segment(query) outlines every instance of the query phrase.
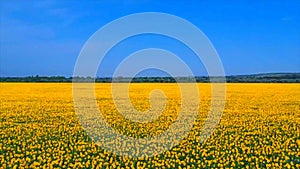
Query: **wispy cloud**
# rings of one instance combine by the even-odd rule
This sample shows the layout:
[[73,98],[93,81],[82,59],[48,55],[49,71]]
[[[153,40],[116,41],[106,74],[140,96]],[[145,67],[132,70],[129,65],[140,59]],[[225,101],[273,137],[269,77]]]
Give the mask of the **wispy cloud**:
[[283,17],[279,19],[282,21],[291,21],[293,19],[290,17]]

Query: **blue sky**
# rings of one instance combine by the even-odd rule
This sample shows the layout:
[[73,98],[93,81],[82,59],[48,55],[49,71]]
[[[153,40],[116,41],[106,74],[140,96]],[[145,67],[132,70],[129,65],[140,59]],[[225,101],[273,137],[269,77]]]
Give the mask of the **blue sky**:
[[[175,1],[168,0],[164,1],[115,1],[106,0],[94,1],[30,1],[0,0],[0,76],[62,75],[67,77],[72,75],[76,59],[83,45],[93,33],[106,24],[120,17],[139,12],[160,12],[172,14],[188,20],[204,32],[214,45],[221,59],[227,75],[273,72],[300,72],[300,1],[238,1],[204,1],[200,0],[188,1],[179,0]],[[172,51],[186,61],[196,75],[205,75],[206,73],[200,61],[193,57],[189,57],[194,54],[180,43],[170,39],[153,35],[129,38],[116,46],[105,58],[99,69],[99,76],[110,76],[120,61],[130,53],[148,47],[157,47]],[[154,70],[151,75],[158,75]]]

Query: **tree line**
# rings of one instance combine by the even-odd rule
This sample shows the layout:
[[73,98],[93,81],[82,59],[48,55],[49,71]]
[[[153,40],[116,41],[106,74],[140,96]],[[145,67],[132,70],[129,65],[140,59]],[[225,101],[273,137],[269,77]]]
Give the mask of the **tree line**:
[[37,76],[19,77],[0,77],[0,82],[74,82],[86,82],[109,83],[115,82],[120,83],[125,83],[129,82],[134,83],[165,83],[188,82],[200,82],[204,83],[215,82],[223,82],[225,81],[231,83],[300,83],[300,73],[270,73],[268,74],[241,75],[227,76],[226,75],[225,79],[221,77],[195,76],[197,77],[136,77],[132,78],[128,77],[99,77],[95,78],[89,77],[75,77],[53,76],[41,76],[35,75]]

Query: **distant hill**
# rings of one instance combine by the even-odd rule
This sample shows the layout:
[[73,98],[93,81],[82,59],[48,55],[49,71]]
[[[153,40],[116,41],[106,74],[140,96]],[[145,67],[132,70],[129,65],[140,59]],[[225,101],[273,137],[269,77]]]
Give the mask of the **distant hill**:
[[[107,77],[103,77],[94,79],[90,77],[75,77],[53,76],[49,77],[45,76],[31,76],[27,77],[0,77],[0,82],[72,82],[72,80],[76,80],[78,82],[93,82],[95,79],[95,82],[109,83],[112,82],[130,82],[139,83],[146,82],[153,83],[157,82],[164,83],[175,83],[176,81],[181,82],[192,82],[194,78],[190,77],[174,77],[176,78],[170,77],[137,77],[133,78],[125,77],[119,77],[115,78]],[[261,73],[263,74],[241,75],[236,75],[226,76],[226,81],[232,83],[300,83],[300,73]],[[208,83],[210,82],[210,78],[206,76],[197,76],[195,78],[197,82],[201,82]],[[220,77],[212,77],[213,81],[217,81],[221,79]]]
[[300,73],[261,73],[261,74],[243,75],[226,76],[227,82],[273,82],[295,83],[299,83],[300,81]]

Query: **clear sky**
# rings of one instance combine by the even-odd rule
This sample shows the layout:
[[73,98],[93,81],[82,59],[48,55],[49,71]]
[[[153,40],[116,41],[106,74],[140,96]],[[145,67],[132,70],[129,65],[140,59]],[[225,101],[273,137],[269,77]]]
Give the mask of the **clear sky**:
[[[28,1],[0,0],[0,76],[7,76],[56,75],[71,76],[78,55],[83,45],[92,34],[107,23],[125,15],[141,12],[160,12],[172,14],[183,18],[191,22],[204,32],[214,45],[222,61],[227,75],[275,72],[300,72],[300,0],[278,1],[274,0],[266,1],[220,1],[196,0],[192,1],[184,0],[178,0],[152,1],[148,0],[132,1],[114,1],[108,0],[92,1],[46,1]],[[128,54],[146,47],[157,47],[172,51],[182,57],[189,65],[196,75],[206,74],[204,69],[198,63],[195,57],[187,57],[193,54],[180,43],[170,39],[153,35],[129,38],[118,45],[107,56],[100,66],[99,76],[110,76],[116,66]]]

